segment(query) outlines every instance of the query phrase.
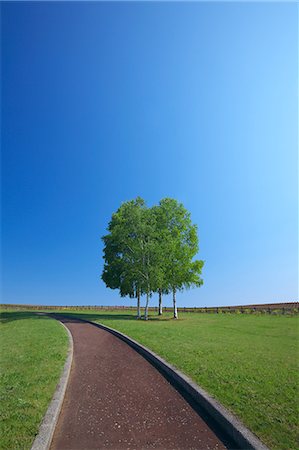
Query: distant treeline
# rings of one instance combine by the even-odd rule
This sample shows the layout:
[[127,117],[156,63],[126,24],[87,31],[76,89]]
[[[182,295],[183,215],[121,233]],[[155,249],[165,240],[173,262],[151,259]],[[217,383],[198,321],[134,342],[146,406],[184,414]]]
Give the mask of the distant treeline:
[[[209,307],[184,307],[178,308],[180,312],[214,313],[266,313],[273,314],[277,313],[284,314],[293,314],[299,312],[299,302],[283,302],[281,303],[257,304],[233,306]],[[101,310],[105,311],[114,310],[135,310],[136,306],[102,306],[96,305],[80,306],[34,305],[26,304],[22,305],[16,304],[0,304],[0,308],[5,309],[34,310],[54,310],[65,311],[72,310],[70,311],[89,310]],[[164,307],[164,312],[170,312],[174,309],[170,307]],[[150,307],[149,310],[157,312],[158,307]]]

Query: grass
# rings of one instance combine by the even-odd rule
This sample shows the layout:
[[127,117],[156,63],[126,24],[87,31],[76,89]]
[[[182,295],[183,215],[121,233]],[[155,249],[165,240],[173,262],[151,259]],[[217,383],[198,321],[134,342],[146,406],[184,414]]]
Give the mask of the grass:
[[166,314],[161,320],[154,316],[147,322],[135,320],[132,311],[127,311],[122,314],[117,311],[85,312],[71,314],[108,325],[132,337],[158,354],[188,375],[235,414],[266,444],[272,449],[286,450],[297,449],[298,415],[298,388],[299,384],[298,367],[298,316],[233,314],[219,314],[181,313],[178,321],[171,320],[171,314]]
[[51,400],[65,361],[68,345],[68,337],[62,326],[56,321],[45,316],[38,316],[31,312],[6,311],[1,313],[0,344],[1,348],[0,357],[0,416],[1,420],[0,439],[0,449],[11,450],[21,450],[30,449],[31,445],[38,430],[41,421]]
[[[217,314],[181,313],[178,321],[171,320],[171,313],[166,313],[162,318],[152,315],[148,322],[136,321],[132,311],[87,311],[75,313],[71,310],[70,314],[105,324],[121,331],[147,346],[188,375],[235,414],[273,450],[297,450],[298,414],[298,388],[299,384],[298,365],[298,316],[233,314]],[[59,323],[44,316],[37,316],[33,312],[11,311],[2,313],[0,365],[0,409],[2,424],[0,433],[0,449],[29,449],[52,396],[66,357],[68,342],[67,335]]]

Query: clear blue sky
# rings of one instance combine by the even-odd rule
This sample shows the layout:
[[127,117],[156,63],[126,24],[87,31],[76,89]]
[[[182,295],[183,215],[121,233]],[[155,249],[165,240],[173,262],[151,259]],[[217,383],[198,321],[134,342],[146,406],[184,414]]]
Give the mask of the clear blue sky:
[[185,204],[199,228],[200,248],[199,257],[205,260],[204,287],[179,294],[178,305],[223,305],[297,300],[298,294],[298,196],[297,189],[298,167],[297,147],[298,143],[298,78],[297,5],[293,3],[80,3],[58,2],[2,3],[2,225],[3,303],[73,304],[132,304],[130,300],[121,300],[117,292],[106,289],[99,277],[102,269],[102,236],[113,211],[124,201],[141,196],[152,206],[165,196],[174,197]]

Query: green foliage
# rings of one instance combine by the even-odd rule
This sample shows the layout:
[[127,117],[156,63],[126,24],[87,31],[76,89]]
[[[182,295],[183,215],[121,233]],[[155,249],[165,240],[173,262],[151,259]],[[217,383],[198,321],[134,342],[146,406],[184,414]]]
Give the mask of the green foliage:
[[119,290],[121,296],[137,297],[141,294],[147,294],[147,305],[152,292],[167,293],[185,288],[195,286],[199,287],[203,282],[200,276],[204,262],[199,260],[192,261],[198,250],[198,244],[197,227],[191,223],[190,214],[182,204],[173,199],[167,198],[161,200],[158,206],[147,208],[143,199],[139,197],[134,200],[123,203],[113,215],[108,227],[108,234],[102,237],[104,244],[104,266],[102,278],[108,288]]
[[122,296],[128,295],[132,297],[135,296],[138,289],[142,293],[149,294],[157,288],[158,271],[156,263],[157,259],[157,242],[155,236],[155,218],[150,211],[145,205],[144,201],[138,197],[137,199],[122,204],[115,214],[114,213],[108,227],[109,234],[102,238],[105,245],[104,250],[104,256],[105,262],[102,277],[107,286],[113,289],[119,289]]
[[156,217],[157,229],[157,239],[159,243],[160,253],[159,263],[161,286],[165,291],[182,289],[185,287],[200,286],[203,282],[200,276],[204,261],[191,261],[197,253],[199,249],[198,245],[197,226],[192,224],[190,214],[182,204],[171,198],[165,198],[160,201],[159,206],[153,207],[153,213]]
[[142,260],[142,256],[141,252],[144,238],[143,234],[143,219],[145,211],[145,206],[144,201],[140,198],[123,204],[113,215],[108,227],[109,234],[102,237],[104,244],[104,257],[105,263],[102,278],[106,285],[112,289],[119,289],[121,296],[129,295],[131,297],[135,296],[138,289],[141,289],[143,285],[143,277],[140,271],[140,264]]

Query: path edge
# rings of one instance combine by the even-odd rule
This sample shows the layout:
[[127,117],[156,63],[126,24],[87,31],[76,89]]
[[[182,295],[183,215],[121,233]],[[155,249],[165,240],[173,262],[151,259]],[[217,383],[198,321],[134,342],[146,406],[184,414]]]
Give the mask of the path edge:
[[160,371],[169,381],[173,385],[188,396],[194,403],[197,406],[209,416],[229,437],[233,441],[238,445],[237,449],[260,450],[270,450],[267,446],[261,442],[259,438],[256,436],[237,418],[221,404],[213,398],[203,389],[183,373],[151,350],[124,334],[108,326],[83,319],[78,319],[107,331],[125,342],[140,354]]
[[69,340],[69,346],[67,356],[61,376],[49,406],[44,416],[40,426],[39,431],[32,444],[31,450],[49,450],[53,437],[55,429],[62,406],[70,374],[73,358],[73,347],[74,347],[72,335],[68,328],[60,321],[58,322],[64,327],[67,332]]

